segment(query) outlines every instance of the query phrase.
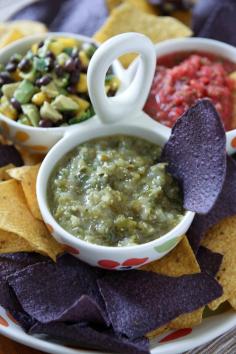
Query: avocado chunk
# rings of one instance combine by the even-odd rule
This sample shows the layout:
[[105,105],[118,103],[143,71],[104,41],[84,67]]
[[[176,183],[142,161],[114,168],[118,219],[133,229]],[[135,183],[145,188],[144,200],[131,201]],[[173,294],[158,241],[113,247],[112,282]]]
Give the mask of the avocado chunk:
[[59,95],[59,92],[57,87],[53,81],[52,80],[49,84],[41,87],[41,91],[43,92],[49,97],[53,98]]
[[25,72],[20,71],[20,73],[19,74],[22,79],[27,80],[33,83],[36,79],[36,69],[34,68],[33,67],[30,71],[25,73]]
[[60,96],[56,97],[52,104],[53,108],[54,108],[59,111],[78,111],[79,107],[78,103],[77,103],[72,99],[71,98],[64,95],[58,95]]
[[2,93],[9,99],[13,97],[14,93],[19,86],[21,84],[18,82],[14,83],[12,83],[3,85],[2,88]]
[[56,122],[62,120],[63,118],[62,114],[56,110],[56,109],[52,107],[52,105],[47,102],[44,102],[43,106],[40,109],[40,114],[42,118],[48,119],[54,122]]
[[31,122],[29,121],[28,117],[22,114],[19,116],[18,123],[30,126],[32,126]]
[[31,99],[34,94],[38,91],[36,87],[29,81],[25,80],[23,80],[19,85],[15,91],[13,96],[14,96],[19,103],[24,104],[28,103]]
[[40,121],[40,117],[38,109],[34,104],[25,104],[21,106],[24,114],[28,119],[34,127],[38,127],[39,121]]

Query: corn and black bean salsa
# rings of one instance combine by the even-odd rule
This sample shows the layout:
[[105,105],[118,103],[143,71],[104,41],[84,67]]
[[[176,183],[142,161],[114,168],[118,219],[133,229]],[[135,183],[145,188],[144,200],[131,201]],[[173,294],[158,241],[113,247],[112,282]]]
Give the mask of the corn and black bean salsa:
[[166,164],[160,161],[161,147],[148,141],[135,137],[118,135],[110,137],[105,137],[85,142],[66,155],[55,168],[49,181],[48,188],[48,202],[53,216],[62,227],[76,237],[88,242],[106,246],[132,246],[152,241],[168,232],[180,222],[184,213],[182,195],[178,182],[166,171]]
[[[41,42],[33,44],[24,56],[17,53],[12,56],[7,63],[0,68],[0,91],[1,95],[0,104],[0,112],[5,116],[22,124],[34,127],[59,127],[79,123],[93,116],[94,112],[88,93],[87,80],[87,71],[90,60],[97,48],[93,43],[83,43],[74,38],[62,37],[56,38],[48,38]],[[115,77],[110,69],[107,74],[105,82],[106,91],[108,96],[113,96],[116,92],[119,86],[119,80]]]

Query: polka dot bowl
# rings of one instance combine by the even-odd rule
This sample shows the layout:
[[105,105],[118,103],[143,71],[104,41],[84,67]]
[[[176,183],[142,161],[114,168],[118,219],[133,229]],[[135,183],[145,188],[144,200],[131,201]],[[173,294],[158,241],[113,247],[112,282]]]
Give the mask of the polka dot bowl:
[[[43,128],[37,127],[33,127],[21,124],[7,117],[0,113],[0,131],[3,135],[14,143],[25,147],[32,152],[46,154],[54,144],[62,138],[67,132],[71,132],[75,129],[75,125],[64,127]],[[17,41],[10,45],[4,48],[0,52],[0,62],[5,64],[14,53],[25,54],[30,47],[34,44],[49,37],[68,37],[77,39],[79,41],[90,43],[96,43],[90,38],[85,36],[69,33],[59,32],[55,33],[50,32],[42,35],[33,35]],[[117,60],[116,62],[112,63],[113,71],[122,82],[122,77],[123,69]],[[81,126],[86,126],[89,124],[89,120],[78,124]],[[122,83],[120,88],[122,90]]]

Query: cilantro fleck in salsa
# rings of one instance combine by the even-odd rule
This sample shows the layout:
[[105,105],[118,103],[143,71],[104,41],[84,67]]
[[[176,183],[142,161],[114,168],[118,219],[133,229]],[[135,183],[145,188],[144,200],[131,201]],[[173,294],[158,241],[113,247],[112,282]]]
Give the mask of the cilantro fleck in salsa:
[[166,171],[166,164],[159,162],[161,150],[160,146],[136,137],[118,135],[111,137],[105,137],[83,143],[65,156],[54,169],[48,185],[49,205],[53,216],[62,227],[76,237],[91,243],[108,246],[129,246],[141,244],[154,240],[169,231],[179,223],[183,216],[184,212],[181,192],[176,180]]
[[189,108],[195,104],[198,99],[205,98],[209,98],[215,106],[223,122],[225,129],[228,130],[233,129],[234,97],[236,69],[236,64],[217,56],[207,53],[195,53],[179,52],[164,56],[158,59],[155,75],[149,96],[144,108],[145,112],[153,118],[168,127],[172,127],[178,118]]

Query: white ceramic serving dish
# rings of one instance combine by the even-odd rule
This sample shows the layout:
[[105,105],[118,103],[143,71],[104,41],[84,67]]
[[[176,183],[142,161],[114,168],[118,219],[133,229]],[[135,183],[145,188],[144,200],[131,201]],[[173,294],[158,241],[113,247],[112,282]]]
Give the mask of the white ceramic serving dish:
[[[12,120],[0,113],[0,127],[3,134],[6,138],[10,139],[13,143],[24,146],[33,152],[41,153],[45,153],[59,140],[63,137],[66,132],[73,132],[75,128],[75,125],[64,127],[43,128],[27,126],[16,122],[17,121]],[[39,42],[49,37],[67,37],[74,38],[80,41],[97,44],[92,38],[77,34],[60,32],[53,33],[48,32],[48,33],[26,37],[11,44],[0,50],[0,63],[6,63],[13,53],[25,54],[27,50],[31,48],[32,44]],[[112,65],[114,73],[120,79],[121,83],[121,91],[125,85],[125,78],[124,71],[120,63],[116,60]],[[81,126],[86,126],[89,122],[89,120],[78,124]]]
[[[179,354],[202,345],[212,340],[228,331],[236,326],[236,312],[229,310],[204,319],[200,326],[182,332],[182,337],[179,331],[179,337],[165,342],[159,343],[166,335],[157,336],[154,340],[151,340],[151,354]],[[11,318],[1,306],[0,309],[0,334],[10,338],[18,342],[47,353],[58,354],[106,354],[105,352],[101,352],[90,350],[75,349],[67,347],[62,344],[34,337],[27,334]],[[198,47],[200,51],[208,50],[208,44],[209,44],[219,49],[219,54],[224,56],[224,52],[223,48],[227,47],[228,58],[236,62],[236,49],[224,44],[224,43],[204,39],[204,40],[192,38],[187,40],[179,40],[167,41],[156,45],[155,48],[157,53],[162,50],[168,50],[172,53],[171,47],[176,51],[182,50],[179,44],[184,41],[184,50],[188,49],[188,45],[194,46],[190,50],[194,47],[197,40],[199,42]],[[132,78],[134,69],[130,68],[125,74],[125,78]],[[230,147],[232,139],[228,139],[228,148]]]
[[[63,139],[52,148],[42,163],[37,180],[37,197],[43,218],[56,240],[75,250],[75,256],[92,265],[115,269],[134,268],[161,258],[176,246],[190,226],[194,216],[194,212],[186,211],[180,223],[166,234],[155,240],[141,245],[124,247],[110,247],[93,244],[75,237],[62,228],[53,217],[48,206],[48,181],[53,170],[58,161],[70,151],[81,143],[98,137],[122,134],[143,138],[161,146],[169,139],[170,130],[155,122],[142,112],[142,108],[148,96],[155,69],[155,55],[154,46],[148,38],[140,34],[134,33],[128,33],[114,37],[103,44],[96,52],[91,60],[88,71],[88,85],[90,97],[97,115],[94,120],[89,122],[86,126],[81,126],[72,133],[68,133]],[[129,87],[121,94],[111,98],[106,96],[103,84],[107,70],[112,62],[118,57],[129,52],[137,52],[141,54],[139,63],[139,67],[133,80]]]
[[[192,329],[190,328],[180,331],[174,331],[158,336],[150,342],[151,354],[180,354],[185,352],[185,351],[193,349],[206,343],[221,335],[236,326],[236,313],[231,310],[218,315],[212,316],[203,320],[202,324]],[[63,345],[56,341],[49,341],[40,336],[36,337],[31,335],[26,334],[23,330],[1,306],[0,308],[0,334],[14,340],[19,343],[26,345],[30,347],[47,353],[56,354],[111,354],[113,353],[101,352],[92,350],[74,349]],[[168,339],[169,333],[178,338],[169,337]],[[161,341],[165,338],[164,342]]]

